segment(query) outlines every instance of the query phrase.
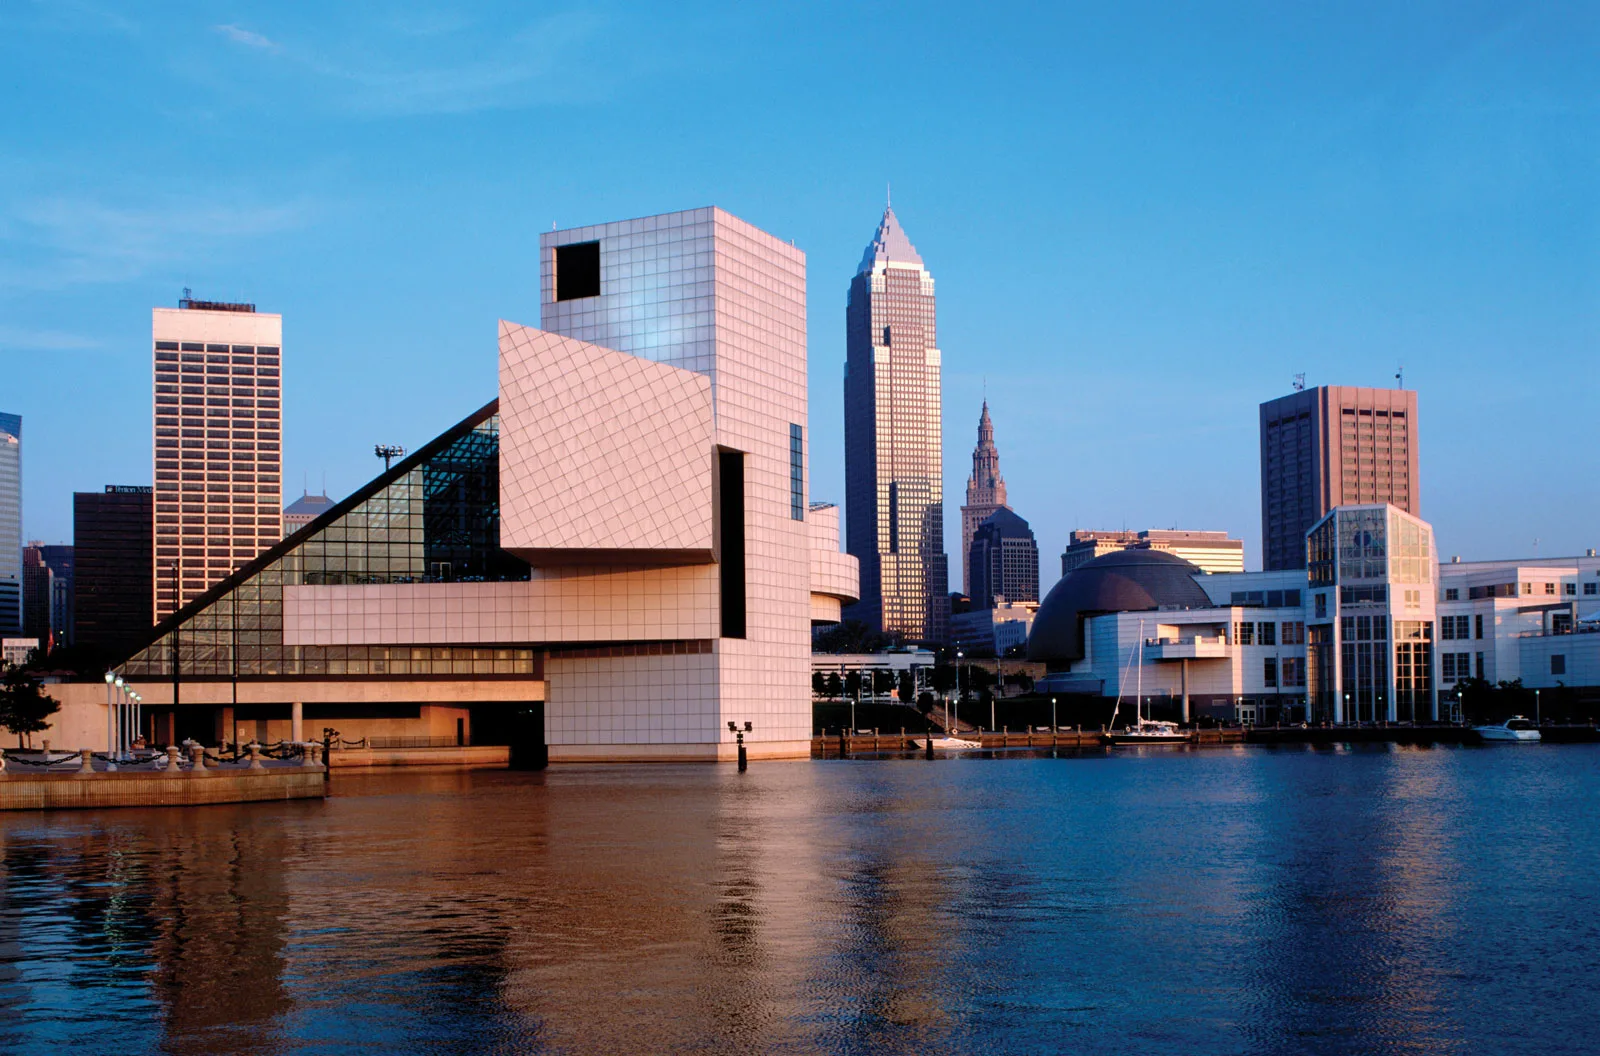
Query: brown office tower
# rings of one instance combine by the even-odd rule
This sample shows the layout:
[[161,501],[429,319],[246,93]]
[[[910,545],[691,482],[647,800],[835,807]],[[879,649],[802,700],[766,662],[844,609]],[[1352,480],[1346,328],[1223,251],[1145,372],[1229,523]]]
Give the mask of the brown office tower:
[[1305,533],[1335,506],[1389,502],[1412,515],[1420,515],[1416,391],[1323,385],[1260,404],[1262,538],[1266,571],[1306,567]]
[[844,615],[909,642],[943,644],[949,623],[948,564],[943,542],[941,355],[936,339],[934,279],[888,207],[851,284],[847,309],[847,357],[845,377],[846,549],[860,561],[860,601]]

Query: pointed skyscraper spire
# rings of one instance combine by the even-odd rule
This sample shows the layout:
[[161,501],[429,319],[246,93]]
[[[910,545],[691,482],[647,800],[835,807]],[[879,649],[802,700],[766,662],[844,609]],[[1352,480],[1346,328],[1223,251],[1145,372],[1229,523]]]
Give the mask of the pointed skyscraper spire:
[[871,271],[880,264],[886,265],[890,263],[900,264],[924,269],[923,261],[901,226],[891,206],[886,204],[882,219],[872,241],[867,248],[857,273]]
[[985,397],[978,426],[978,440],[972,455],[972,472],[967,481],[966,503],[962,508],[962,535],[963,591],[970,594],[973,586],[969,552],[977,529],[990,515],[1007,507],[1006,485],[1000,473],[998,452],[994,439],[994,428]]

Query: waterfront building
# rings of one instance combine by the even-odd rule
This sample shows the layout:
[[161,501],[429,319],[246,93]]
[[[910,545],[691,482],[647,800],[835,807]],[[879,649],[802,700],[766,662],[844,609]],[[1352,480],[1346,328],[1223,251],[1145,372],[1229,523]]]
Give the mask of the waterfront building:
[[[870,700],[875,698],[872,675],[882,672],[895,676],[897,689],[900,675],[910,672],[917,693],[930,689],[932,682],[932,672],[937,663],[936,653],[925,649],[900,648],[878,653],[816,653],[812,655],[811,667],[813,674],[821,674],[825,677],[835,675],[842,681],[851,674],[864,676],[861,681],[865,689],[863,699]],[[887,696],[895,700],[895,691],[891,691]]]
[[1414,515],[1419,514],[1417,393],[1412,390],[1323,385],[1262,403],[1259,408],[1260,436],[1262,535],[1265,570],[1306,567],[1305,536],[1310,527],[1338,505],[1388,503]]
[[966,501],[962,508],[962,534],[960,550],[963,564],[962,592],[969,597],[975,596],[970,559],[970,551],[979,525],[996,512],[1006,508],[1006,485],[1000,472],[998,451],[994,439],[993,425],[985,398],[982,407],[978,429],[978,439],[972,455],[972,471],[966,486]]
[[981,609],[1005,602],[1037,602],[1039,598],[1038,548],[1028,522],[1007,508],[1002,508],[993,513],[979,525],[974,534],[968,557],[972,585],[971,600],[973,608]]
[[106,485],[101,492],[76,492],[73,497],[75,569],[73,587],[74,643],[110,660],[125,656],[138,646],[154,624],[151,588],[154,497],[151,485]]
[[186,289],[177,309],[154,308],[152,314],[154,397],[154,492],[152,597],[158,619],[191,601],[262,552],[281,537],[281,315],[257,312],[253,304],[194,300]]
[[332,508],[334,503],[328,495],[303,492],[302,496],[283,509],[283,536],[287,537],[310,523],[323,513]]
[[1123,549],[1149,549],[1171,553],[1208,573],[1244,572],[1243,541],[1230,538],[1225,531],[1197,531],[1172,529],[1135,531],[1076,530],[1070,533],[1068,545],[1061,557],[1062,576],[1098,557]]
[[1207,574],[1167,551],[1133,549],[1106,554],[1064,576],[1041,606],[1028,645],[1029,657],[1052,665],[1042,691],[1131,697],[1137,684],[1183,720],[1198,716],[1249,721],[1307,718],[1313,721],[1430,721],[1440,716],[1434,647],[1437,563],[1431,526],[1389,504],[1337,507],[1308,531],[1309,569]]
[[971,656],[1006,656],[1008,652],[1025,646],[1039,607],[1038,601],[1015,602],[1002,601],[994,605],[951,614],[951,646]]
[[23,585],[22,552],[22,419],[20,415],[0,413],[0,634],[21,635],[23,620],[22,603]]
[[[465,744],[512,744],[514,757],[562,760],[732,759],[737,727],[756,756],[806,756],[811,729],[811,625],[857,597],[854,560],[838,552],[836,513],[815,516],[807,500],[805,275],[802,251],[720,210],[710,208],[544,234],[541,238],[541,328],[499,323],[499,396],[163,621],[119,671],[144,694],[147,734],[156,738],[304,737],[334,727],[345,737],[429,737]],[[74,707],[93,707],[88,690],[74,694]]]
[[1471,678],[1491,683],[1514,682],[1545,691],[1573,688],[1600,687],[1600,558],[1593,547],[1580,557],[1471,561],[1456,559],[1441,565],[1437,642],[1440,690],[1448,695]]
[[937,342],[934,279],[888,206],[851,284],[847,307],[847,354],[844,389],[846,485],[846,550],[860,561],[861,601],[846,615],[909,642],[943,643],[949,630],[948,563],[943,541],[941,355]]

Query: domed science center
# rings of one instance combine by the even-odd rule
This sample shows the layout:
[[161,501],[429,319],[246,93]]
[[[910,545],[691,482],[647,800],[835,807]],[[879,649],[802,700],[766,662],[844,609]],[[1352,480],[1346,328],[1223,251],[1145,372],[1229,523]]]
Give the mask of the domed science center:
[[1147,716],[1184,722],[1205,718],[1252,723],[1292,722],[1429,721],[1441,718],[1433,642],[1438,573],[1431,526],[1391,504],[1336,507],[1309,530],[1307,568],[1254,572],[1207,573],[1176,555],[1156,549],[1116,550],[1081,565],[1057,582],[1038,610],[1028,641],[1028,657],[1047,664],[1047,676],[1035,683],[1039,693],[1084,695],[1111,699],[1141,699]]

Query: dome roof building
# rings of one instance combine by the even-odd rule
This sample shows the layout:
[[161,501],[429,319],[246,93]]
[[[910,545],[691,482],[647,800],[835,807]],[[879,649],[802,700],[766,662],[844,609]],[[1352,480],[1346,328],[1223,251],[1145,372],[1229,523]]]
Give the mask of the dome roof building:
[[1193,577],[1201,572],[1196,566],[1167,552],[1152,550],[1127,550],[1106,554],[1077,568],[1056,584],[1039,608],[1028,641],[1028,659],[1061,666],[1084,658],[1084,619],[1109,613],[1212,607],[1213,603]]

